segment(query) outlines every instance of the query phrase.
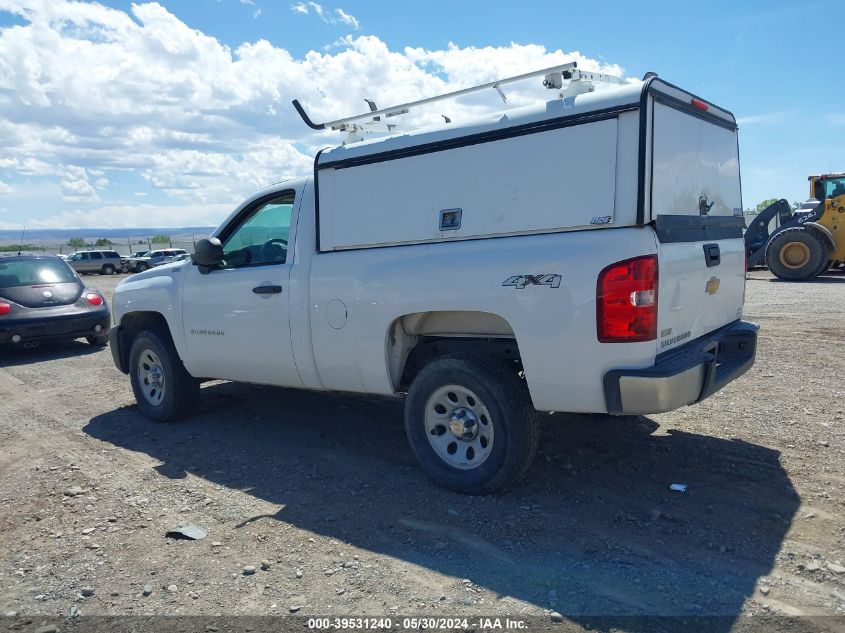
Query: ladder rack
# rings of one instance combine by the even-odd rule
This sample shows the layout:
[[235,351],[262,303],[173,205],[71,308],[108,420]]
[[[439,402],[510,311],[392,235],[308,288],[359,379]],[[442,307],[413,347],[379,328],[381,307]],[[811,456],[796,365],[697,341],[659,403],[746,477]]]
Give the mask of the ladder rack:
[[[374,101],[366,99],[371,111],[341,119],[320,123],[313,122],[297,98],[291,102],[303,120],[311,129],[318,130],[329,129],[350,132],[350,137],[346,142],[353,142],[361,139],[357,132],[390,132],[398,127],[387,123],[383,119],[408,113],[411,109],[428,104],[479,92],[492,88],[496,90],[504,101],[508,100],[500,87],[535,77],[544,76],[543,86],[549,89],[560,89],[560,98],[593,91],[595,82],[621,84],[622,80],[616,76],[577,70],[577,62],[567,63],[518,75],[418,100],[376,110]],[[570,82],[565,87],[563,82]]]

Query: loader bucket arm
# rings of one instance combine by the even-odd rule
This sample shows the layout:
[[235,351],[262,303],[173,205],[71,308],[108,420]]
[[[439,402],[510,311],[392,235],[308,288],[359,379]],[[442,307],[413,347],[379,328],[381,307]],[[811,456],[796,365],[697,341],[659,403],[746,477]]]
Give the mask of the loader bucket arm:
[[765,254],[766,246],[770,238],[769,225],[772,219],[779,215],[781,228],[792,220],[792,210],[786,199],[781,199],[761,211],[750,223],[744,235],[746,251],[747,263],[749,268],[762,264]]

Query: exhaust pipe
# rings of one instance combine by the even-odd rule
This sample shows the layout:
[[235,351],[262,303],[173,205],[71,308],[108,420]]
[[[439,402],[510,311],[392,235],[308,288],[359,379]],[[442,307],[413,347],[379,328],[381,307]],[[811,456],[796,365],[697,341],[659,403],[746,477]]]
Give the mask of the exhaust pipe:
[[30,342],[25,342],[23,345],[24,349],[34,349],[38,347],[39,347],[40,343],[39,341],[32,341]]

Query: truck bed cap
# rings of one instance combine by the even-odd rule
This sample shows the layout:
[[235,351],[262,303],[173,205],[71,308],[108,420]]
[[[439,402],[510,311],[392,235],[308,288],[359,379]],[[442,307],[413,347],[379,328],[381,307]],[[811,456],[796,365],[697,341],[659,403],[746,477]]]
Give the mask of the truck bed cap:
[[318,156],[317,167],[325,167],[386,152],[400,151],[407,148],[449,141],[475,135],[532,125],[571,116],[588,116],[592,113],[598,114],[637,108],[644,85],[644,81],[633,81],[628,84],[606,88],[564,99],[556,98],[544,103],[526,106],[463,122],[436,125],[371,139],[345,146],[338,146],[323,150]]

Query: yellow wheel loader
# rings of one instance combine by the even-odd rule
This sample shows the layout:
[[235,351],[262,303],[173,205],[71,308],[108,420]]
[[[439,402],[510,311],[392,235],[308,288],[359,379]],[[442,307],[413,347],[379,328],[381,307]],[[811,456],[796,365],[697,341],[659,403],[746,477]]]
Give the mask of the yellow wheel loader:
[[[748,268],[765,263],[773,274],[784,280],[799,281],[811,279],[823,273],[831,267],[845,261],[845,173],[810,176],[810,196],[819,202],[814,208],[800,209],[793,212],[786,200],[779,200],[762,211],[750,224],[745,235]],[[770,233],[769,225],[777,216],[779,226]]]

